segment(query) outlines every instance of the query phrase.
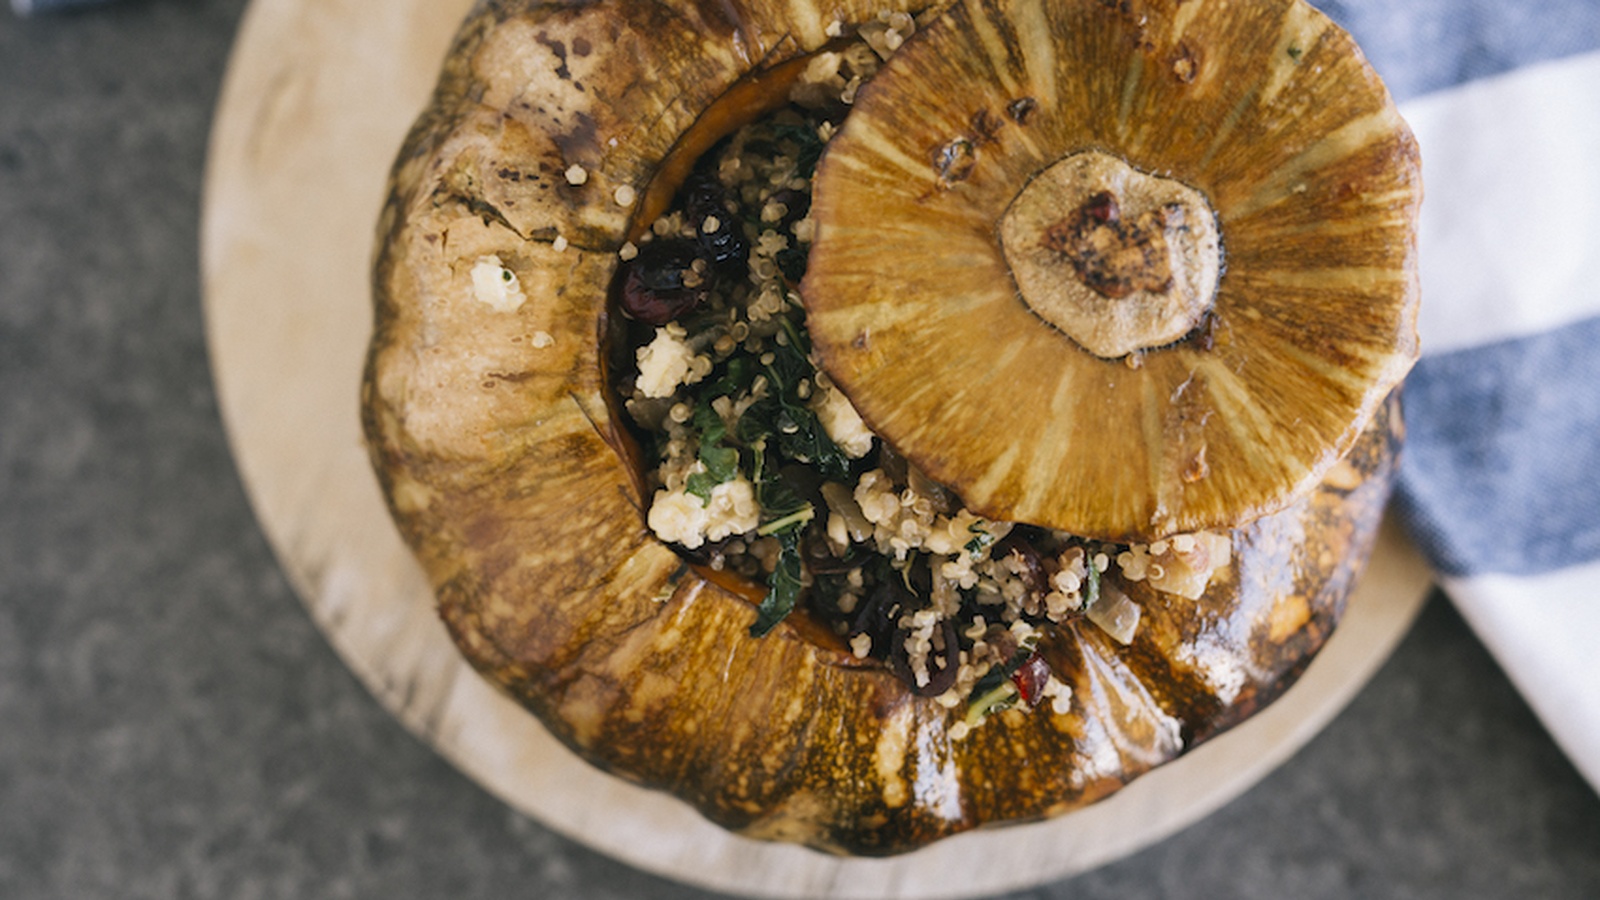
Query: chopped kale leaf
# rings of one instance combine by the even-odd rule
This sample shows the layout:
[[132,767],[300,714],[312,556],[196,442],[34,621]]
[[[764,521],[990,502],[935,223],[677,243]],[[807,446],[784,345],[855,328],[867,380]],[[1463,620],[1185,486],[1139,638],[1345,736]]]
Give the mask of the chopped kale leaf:
[[780,551],[775,570],[769,582],[769,591],[758,607],[756,620],[749,629],[752,637],[764,637],[795,609],[802,587],[803,566],[800,551],[800,529],[791,529],[779,535]]
[[715,486],[731,481],[739,475],[739,452],[736,448],[721,445],[727,436],[727,428],[720,416],[709,404],[701,404],[696,407],[693,422],[701,438],[698,457],[705,470],[693,473],[686,479],[685,490],[709,505],[712,490]]
[[795,145],[796,173],[799,177],[810,178],[814,172],[824,147],[824,143],[814,126],[802,124],[779,124],[773,128],[774,137],[781,141],[787,140]]

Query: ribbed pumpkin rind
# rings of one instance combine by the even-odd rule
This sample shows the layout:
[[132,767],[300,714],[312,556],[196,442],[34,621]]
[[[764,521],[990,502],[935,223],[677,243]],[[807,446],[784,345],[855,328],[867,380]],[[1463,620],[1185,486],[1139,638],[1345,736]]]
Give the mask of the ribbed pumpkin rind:
[[[1382,415],[1351,459],[1355,488],[1319,487],[1295,507],[1242,533],[1236,563],[1198,603],[1128,588],[1146,609],[1139,637],[1126,649],[1089,627],[1063,628],[1046,649],[1077,698],[1069,715],[1004,713],[960,742],[949,741],[950,711],[912,695],[893,675],[785,625],[763,640],[749,639],[750,597],[709,582],[645,529],[638,471],[605,384],[606,293],[629,218],[613,194],[623,184],[642,195],[658,162],[706,103],[760,62],[767,66],[818,46],[831,19],[809,4],[742,5],[731,30],[707,26],[719,9],[618,2],[571,8],[502,1],[480,6],[461,32],[435,96],[396,160],[374,268],[376,318],[363,392],[364,422],[373,462],[398,525],[434,583],[443,622],[468,659],[588,761],[629,780],[671,792],[722,825],[755,837],[793,841],[834,852],[878,855],[902,852],[983,824],[1037,819],[1090,803],[1255,710],[1290,684],[1331,629],[1375,530],[1389,482],[1399,419]],[[529,300],[514,312],[497,312],[474,300],[468,271],[491,254],[516,275]],[[1209,653],[1248,676],[1223,686],[1199,662]],[[622,81],[643,72],[668,86],[643,99]],[[1297,625],[1272,641],[1264,630],[1283,609]],[[577,161],[590,176],[584,186],[568,185],[564,172]],[[568,77],[554,77],[557,44],[566,55]],[[846,3],[858,19],[878,12]]]

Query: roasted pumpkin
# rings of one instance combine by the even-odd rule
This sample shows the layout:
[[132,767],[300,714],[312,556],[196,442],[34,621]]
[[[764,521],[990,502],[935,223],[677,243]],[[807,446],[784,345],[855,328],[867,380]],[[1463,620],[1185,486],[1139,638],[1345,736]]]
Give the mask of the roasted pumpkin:
[[[954,3],[611,0],[584,4],[480,2],[458,34],[432,101],[408,137],[393,170],[374,267],[375,325],[361,401],[371,456],[396,521],[435,585],[440,615],[463,654],[585,759],[624,778],[670,792],[734,832],[848,854],[896,854],[979,825],[1035,820],[1089,804],[1251,715],[1293,684],[1333,628],[1372,544],[1390,486],[1402,432],[1397,386],[1415,355],[1417,149],[1387,94],[1344,32],[1299,0],[958,0]],[[622,259],[635,253],[700,156],[737,129],[786,104],[812,58],[893,14],[915,13],[917,29],[864,86],[818,165],[809,269],[797,286],[821,365],[883,442],[985,515],[1114,542],[1154,541],[1205,528],[1227,533],[1231,557],[1195,600],[1103,573],[1141,611],[1137,630],[1120,640],[1082,616],[1046,627],[1037,650],[1072,702],[998,711],[977,727],[802,610],[756,638],[750,631],[767,587],[660,540],[645,522],[654,485],[618,386],[626,319],[614,296]]]

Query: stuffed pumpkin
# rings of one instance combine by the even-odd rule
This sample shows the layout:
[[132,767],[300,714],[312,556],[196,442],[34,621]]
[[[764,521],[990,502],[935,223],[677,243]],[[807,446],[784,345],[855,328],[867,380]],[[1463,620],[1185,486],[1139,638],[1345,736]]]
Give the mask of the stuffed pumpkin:
[[976,826],[1041,819],[1089,804],[1248,717],[1290,687],[1331,633],[1374,540],[1402,439],[1398,385],[1416,355],[1418,148],[1350,37],[1300,0],[958,0],[952,3],[611,0],[580,4],[493,0],[473,9],[392,172],[374,264],[375,324],[361,401],[371,457],[396,522],[433,582],[441,618],[464,655],[584,759],[625,779],[670,792],[733,832],[847,854],[897,854]]

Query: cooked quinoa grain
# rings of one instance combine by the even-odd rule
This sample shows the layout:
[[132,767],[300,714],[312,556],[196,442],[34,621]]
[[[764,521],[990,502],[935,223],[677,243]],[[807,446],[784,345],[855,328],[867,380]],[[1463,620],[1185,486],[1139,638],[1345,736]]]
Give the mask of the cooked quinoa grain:
[[1040,649],[1057,625],[1085,618],[1124,643],[1135,635],[1140,610],[1116,584],[1141,581],[1176,598],[1197,599],[1231,554],[1227,535],[1182,535],[1149,544],[1113,545],[980,516],[877,438],[813,358],[798,293],[815,227],[809,216],[810,181],[818,158],[859,87],[916,27],[910,16],[896,13],[862,28],[854,45],[814,56],[791,94],[792,105],[731,135],[702,160],[670,209],[621,252],[624,316],[631,316],[629,370],[619,372],[618,391],[646,456],[652,495],[645,521],[659,538],[680,548],[690,561],[764,582],[769,589],[751,631],[761,635],[798,609],[833,629],[857,659],[876,659],[893,670],[913,690],[951,711],[956,741],[999,710],[1018,707],[1070,712],[1074,690],[1051,670]]

